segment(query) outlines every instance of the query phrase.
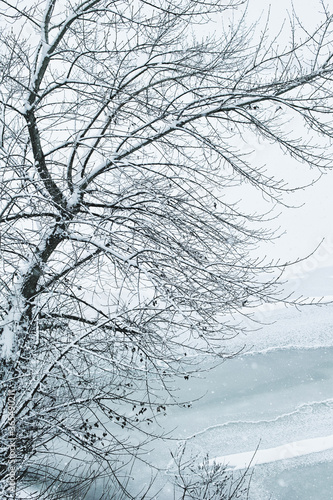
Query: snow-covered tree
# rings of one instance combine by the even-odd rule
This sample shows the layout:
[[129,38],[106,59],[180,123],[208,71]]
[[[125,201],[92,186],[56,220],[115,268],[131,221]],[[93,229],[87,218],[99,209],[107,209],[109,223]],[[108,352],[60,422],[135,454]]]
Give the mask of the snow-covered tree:
[[[276,201],[289,187],[252,157],[249,142],[259,136],[264,144],[275,144],[300,161],[320,169],[331,165],[332,157],[328,144],[332,131],[329,118],[332,108],[332,18],[326,10],[315,34],[291,28],[292,37],[284,49],[246,25],[239,11],[245,2],[234,0],[64,0],[1,0],[0,64],[1,68],[0,110],[1,350],[1,496],[11,498],[10,463],[16,467],[16,481],[43,483],[44,498],[53,498],[52,485],[56,480],[58,499],[63,488],[87,489],[93,481],[107,476],[112,483],[121,483],[121,466],[150,439],[149,422],[177,401],[171,398],[175,377],[187,377],[198,370],[201,357],[210,354],[221,359],[229,354],[227,340],[241,328],[222,320],[223,315],[273,299],[280,269],[258,259],[253,251],[261,240],[269,238],[262,216],[243,210],[232,202],[232,192],[239,193],[240,186]],[[11,437],[15,436],[15,460],[11,454]],[[15,394],[14,410],[8,411],[9,402]]]

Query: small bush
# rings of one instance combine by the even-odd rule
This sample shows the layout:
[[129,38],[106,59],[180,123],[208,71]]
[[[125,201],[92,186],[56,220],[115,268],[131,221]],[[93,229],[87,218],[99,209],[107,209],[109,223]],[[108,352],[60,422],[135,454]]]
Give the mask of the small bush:
[[226,465],[222,464],[212,463],[207,454],[199,465],[197,458],[192,457],[186,461],[184,456],[186,446],[182,446],[178,451],[176,455],[172,455],[176,466],[176,468],[173,480],[174,486],[174,500],[230,500],[239,499],[244,500],[249,498],[249,491],[251,476],[248,469],[244,471],[231,471]]

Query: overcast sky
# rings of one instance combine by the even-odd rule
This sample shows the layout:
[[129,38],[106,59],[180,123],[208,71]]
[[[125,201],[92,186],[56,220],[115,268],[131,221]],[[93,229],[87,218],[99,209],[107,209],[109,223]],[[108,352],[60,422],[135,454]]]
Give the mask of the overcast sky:
[[[289,203],[296,205],[305,205],[297,209],[283,209],[279,221],[281,228],[285,229],[286,234],[272,245],[267,246],[267,252],[285,259],[293,259],[308,254],[318,245],[321,240],[325,239],[317,258],[312,258],[312,263],[302,267],[309,268],[316,265],[320,267],[333,264],[333,170],[325,175],[314,185],[288,199]],[[289,32],[288,10],[292,12],[292,5],[307,29],[311,30],[316,27],[322,18],[320,14],[323,10],[318,0],[275,0],[271,3],[264,0],[250,0],[248,15],[248,20],[253,21],[261,15],[263,20],[265,19],[270,5],[270,30],[278,32],[284,20],[287,19],[284,34]],[[316,172],[307,172],[305,165],[299,166],[290,158],[286,156],[278,158],[267,149],[259,152],[266,163],[275,163],[277,172],[281,171],[279,167],[282,160],[288,167],[288,178],[295,185],[316,177]]]

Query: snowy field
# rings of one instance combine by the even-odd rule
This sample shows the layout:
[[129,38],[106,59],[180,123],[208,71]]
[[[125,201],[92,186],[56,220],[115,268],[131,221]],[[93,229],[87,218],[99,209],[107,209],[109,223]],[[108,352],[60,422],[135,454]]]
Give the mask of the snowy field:
[[[187,439],[187,451],[202,457],[207,451],[211,460],[227,464],[232,469],[243,468],[251,462],[256,465],[252,481],[250,500],[325,500],[333,497],[333,303],[319,306],[305,306],[300,309],[280,307],[257,311],[258,318],[267,324],[260,330],[233,340],[233,347],[237,349],[246,343],[248,349],[240,356],[230,360],[209,372],[204,377],[183,382],[179,390],[183,398],[194,401],[192,409],[170,409],[163,423],[180,440]],[[333,290],[333,268],[316,270],[297,282],[298,292],[314,296],[331,298]],[[156,465],[163,467],[170,465],[170,450],[177,448],[175,442],[167,442],[164,448],[157,447],[148,458]],[[167,485],[156,498],[163,500],[173,499],[173,490]],[[158,482],[159,487],[163,487],[165,479],[162,475]]]

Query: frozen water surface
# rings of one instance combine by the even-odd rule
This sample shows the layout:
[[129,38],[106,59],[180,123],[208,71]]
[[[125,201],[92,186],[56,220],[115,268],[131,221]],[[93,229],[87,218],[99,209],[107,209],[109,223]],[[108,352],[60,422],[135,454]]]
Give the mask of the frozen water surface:
[[[246,344],[244,354],[228,361],[208,372],[201,378],[193,378],[180,383],[179,397],[194,402],[190,409],[171,408],[162,423],[166,430],[174,430],[173,435],[180,440],[187,439],[187,453],[202,456],[208,451],[210,459],[225,460],[231,468],[240,463],[240,459],[252,457],[257,447],[256,464],[252,481],[250,500],[324,500],[333,498],[333,304],[318,306],[305,306],[299,310],[281,307],[256,312],[258,319],[267,323],[261,330],[233,340],[229,347],[237,349]],[[311,274],[317,295],[331,295],[333,290],[330,278],[333,272],[320,270]],[[149,458],[156,466],[167,467],[170,463],[170,451],[176,448],[176,442],[166,442],[164,447],[159,445],[151,453]],[[170,488],[165,487],[156,498],[166,500],[172,498]],[[311,276],[305,279],[307,291],[311,295]],[[165,480],[162,475],[157,484],[161,487]]]

